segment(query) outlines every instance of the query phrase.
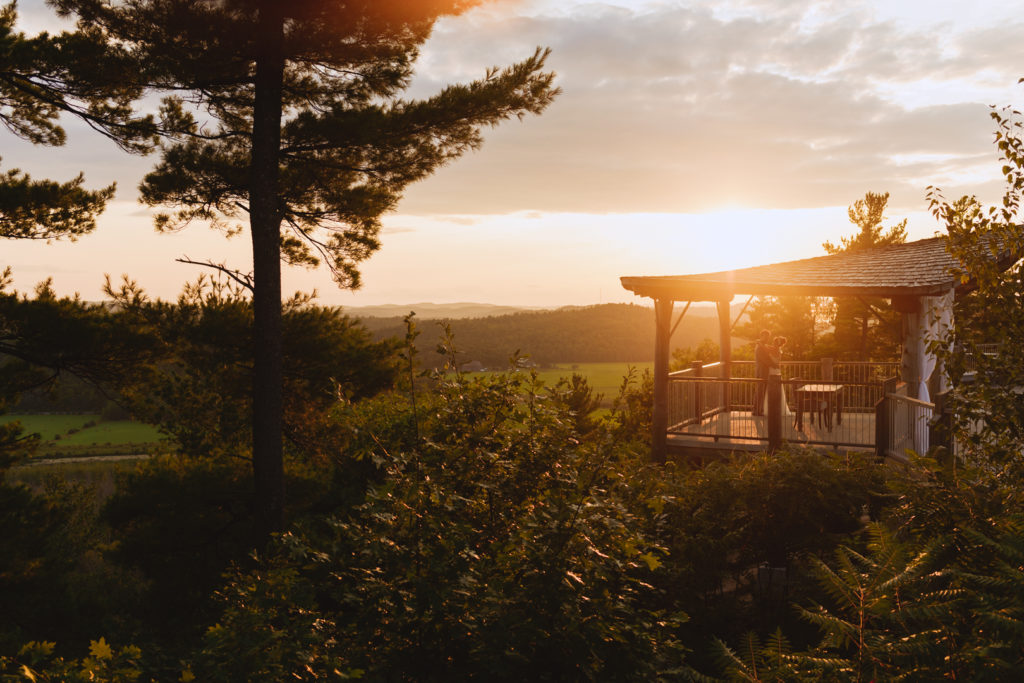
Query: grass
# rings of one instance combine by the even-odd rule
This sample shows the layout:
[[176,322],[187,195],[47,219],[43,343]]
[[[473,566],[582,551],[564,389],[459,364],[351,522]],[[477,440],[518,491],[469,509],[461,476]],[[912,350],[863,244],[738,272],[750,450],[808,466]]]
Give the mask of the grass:
[[596,394],[603,394],[605,404],[609,402],[618,394],[623,379],[631,367],[635,369],[637,380],[641,376],[644,370],[653,370],[653,362],[633,363],[607,362],[596,363],[558,364],[552,369],[541,370],[540,376],[546,383],[553,384],[563,377],[569,377],[573,374],[579,374],[585,378]]
[[0,423],[20,421],[26,434],[36,433],[40,435],[40,445],[36,455],[44,457],[75,457],[120,454],[150,453],[162,436],[155,426],[127,420],[102,421],[99,414],[56,414],[52,415],[30,414],[18,415],[10,414],[0,416]]
[[618,395],[623,379],[628,372],[630,368],[634,368],[638,380],[645,370],[653,370],[653,362],[630,363],[618,362],[596,362],[594,363],[565,363],[557,364],[552,368],[538,369],[538,376],[546,386],[554,386],[560,379],[570,377],[574,374],[578,374],[584,377],[595,393],[602,396],[602,406],[610,406],[613,399]]

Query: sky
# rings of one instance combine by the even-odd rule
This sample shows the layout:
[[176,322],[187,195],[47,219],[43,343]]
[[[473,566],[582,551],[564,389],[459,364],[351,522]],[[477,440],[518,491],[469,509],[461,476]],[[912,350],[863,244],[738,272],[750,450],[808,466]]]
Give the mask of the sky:
[[[1020,106],[1024,93],[1024,21],[1011,4],[992,0],[911,2],[906,0],[738,0],[646,1],[500,0],[439,24],[423,50],[409,96],[424,96],[529,56],[538,45],[552,49],[548,64],[563,94],[542,114],[486,130],[484,146],[409,188],[395,212],[385,217],[381,249],[362,265],[363,287],[357,291],[338,290],[326,270],[285,269],[285,291],[318,291],[320,302],[345,306],[468,301],[530,306],[584,305],[613,302],[647,303],[621,288],[619,276],[698,273],[822,255],[822,243],[853,233],[845,208],[868,191],[891,192],[886,226],[907,217],[910,240],[929,237],[944,229],[927,213],[926,186],[939,186],[950,200],[968,193],[994,203],[1002,193],[989,106]],[[154,233],[150,211],[136,201],[137,184],[157,158],[129,156],[73,120],[64,121],[70,142],[63,148],[37,148],[0,131],[0,169],[19,168],[35,177],[68,180],[83,171],[91,188],[117,181],[119,191],[93,233],[74,242],[0,244],[0,266],[11,265],[20,291],[51,275],[57,291],[98,301],[105,275],[134,278],[150,295],[171,299],[203,269],[175,262],[184,257],[250,269],[249,243],[196,225],[174,235]],[[42,0],[20,0],[20,28],[28,33],[56,26]]]

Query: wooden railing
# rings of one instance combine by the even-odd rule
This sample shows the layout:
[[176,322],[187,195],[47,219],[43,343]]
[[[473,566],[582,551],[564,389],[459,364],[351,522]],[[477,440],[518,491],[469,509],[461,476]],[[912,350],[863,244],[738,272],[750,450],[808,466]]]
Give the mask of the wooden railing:
[[876,411],[877,446],[879,455],[906,463],[908,451],[923,454],[929,450],[933,413],[935,406],[931,403],[911,398],[902,393],[886,393],[878,405]]
[[[882,451],[878,428],[878,406],[884,403],[887,377],[890,390],[899,371],[899,362],[833,362],[830,358],[819,361],[784,361],[781,365],[781,378],[771,380],[780,399],[774,408],[775,422],[765,415],[764,399],[769,381],[755,377],[755,363],[747,361],[731,362],[729,376],[724,378],[721,363],[702,364],[697,361],[689,367],[669,374],[667,392],[667,433],[717,443],[756,443],[775,449],[782,441],[831,447]],[[827,395],[832,413],[826,424],[821,424],[823,415],[822,396],[818,392],[816,405],[809,405],[807,394],[800,389],[806,385],[821,383],[841,385],[834,396]],[[885,439],[904,434],[906,405],[894,414],[884,413]],[[901,445],[885,442],[885,450],[899,449]],[[803,420],[796,420],[797,412],[803,412]]]
[[[807,385],[821,382],[802,378],[770,381],[741,377],[721,378],[717,368],[704,366],[671,373],[668,384],[668,410],[667,433],[675,435],[694,437],[715,442],[762,443],[774,449],[782,441],[839,448],[876,450],[875,406],[884,394],[884,384],[880,382],[846,382],[838,386],[835,400],[822,407],[823,396],[818,395],[813,406],[801,389]],[[774,423],[767,414],[772,408],[765,405],[765,393],[779,397]],[[826,425],[822,424],[826,410],[830,411]],[[776,388],[774,394],[768,389],[773,381]],[[798,424],[798,413],[802,414]]]
[[[900,361],[873,361],[865,362],[835,361],[830,358],[824,358],[818,361],[782,361],[780,365],[783,380],[798,378],[818,381],[863,383],[882,382],[887,378],[899,375]],[[756,374],[756,364],[752,361],[732,361],[731,366],[731,376],[753,378]]]

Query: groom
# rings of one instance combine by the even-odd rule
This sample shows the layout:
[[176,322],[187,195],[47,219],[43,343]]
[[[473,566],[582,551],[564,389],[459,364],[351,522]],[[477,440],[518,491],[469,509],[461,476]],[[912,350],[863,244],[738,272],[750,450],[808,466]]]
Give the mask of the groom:
[[766,385],[770,369],[776,364],[770,352],[771,338],[771,330],[763,329],[760,334],[755,347],[755,362],[756,376],[759,381],[756,386],[755,399],[752,408],[752,415],[759,416],[764,414],[764,401],[766,390]]

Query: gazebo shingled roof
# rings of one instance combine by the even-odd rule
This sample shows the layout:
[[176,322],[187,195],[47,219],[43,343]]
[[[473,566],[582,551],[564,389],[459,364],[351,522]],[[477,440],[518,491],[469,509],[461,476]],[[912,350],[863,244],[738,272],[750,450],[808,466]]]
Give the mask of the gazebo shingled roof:
[[943,295],[957,284],[950,270],[959,264],[947,251],[942,236],[918,241],[741,269],[700,274],[668,276],[621,277],[622,286],[640,296],[679,301],[718,301],[731,299],[733,295],[872,296],[882,297],[927,296]]

